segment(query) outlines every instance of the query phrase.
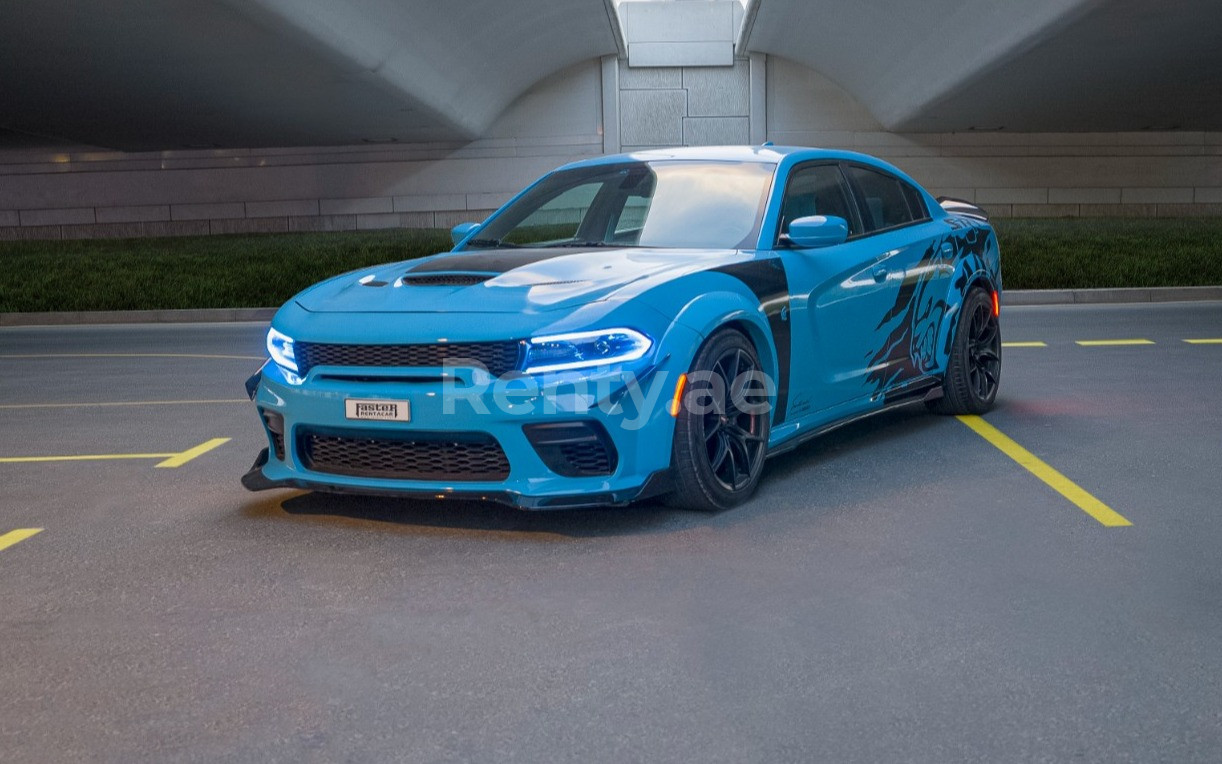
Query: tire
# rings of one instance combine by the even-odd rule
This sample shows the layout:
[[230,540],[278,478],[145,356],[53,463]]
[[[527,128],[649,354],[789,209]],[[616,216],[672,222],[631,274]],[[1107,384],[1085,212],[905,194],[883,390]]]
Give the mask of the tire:
[[985,413],[992,408],[998,391],[1001,372],[1001,338],[999,320],[995,314],[991,294],[981,289],[973,289],[964,301],[943,384],[943,397],[930,406],[939,413],[956,415]]
[[672,452],[675,489],[665,498],[669,505],[700,511],[720,511],[736,506],[750,497],[757,487],[766,458],[772,408],[762,376],[763,369],[754,346],[742,333],[729,328],[716,331],[699,350],[688,374],[688,381],[676,422]]

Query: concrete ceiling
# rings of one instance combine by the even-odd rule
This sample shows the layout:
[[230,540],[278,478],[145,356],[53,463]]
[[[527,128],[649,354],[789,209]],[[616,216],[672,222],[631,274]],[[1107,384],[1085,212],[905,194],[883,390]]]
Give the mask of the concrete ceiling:
[[1222,130],[1222,0],[1022,0],[926,0],[918,4],[884,0],[756,0],[739,48],[790,58],[828,77],[856,98],[887,130],[930,132],[974,130],[1057,131]]
[[619,51],[619,29],[608,0],[170,0],[40,0],[36,2],[0,2],[0,143],[16,146],[39,142],[70,142],[132,150],[196,147],[254,147],[460,140],[478,137],[513,100],[542,78],[572,64]]
[[[469,140],[480,136],[511,102],[545,77],[572,64],[623,50],[612,0],[55,0],[0,3],[0,148],[75,143],[131,150],[321,145]],[[756,0],[750,8],[738,49],[792,58],[837,83],[888,129],[899,131],[1077,131],[1222,130],[1222,0],[922,0]]]

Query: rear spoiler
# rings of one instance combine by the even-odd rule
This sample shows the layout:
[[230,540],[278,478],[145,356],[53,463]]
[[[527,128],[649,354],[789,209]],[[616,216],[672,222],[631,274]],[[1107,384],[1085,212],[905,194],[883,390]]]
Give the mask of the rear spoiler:
[[937,201],[944,210],[951,214],[963,216],[972,218],[987,222],[989,218],[987,212],[982,208],[970,202],[960,199],[948,197],[938,197]]

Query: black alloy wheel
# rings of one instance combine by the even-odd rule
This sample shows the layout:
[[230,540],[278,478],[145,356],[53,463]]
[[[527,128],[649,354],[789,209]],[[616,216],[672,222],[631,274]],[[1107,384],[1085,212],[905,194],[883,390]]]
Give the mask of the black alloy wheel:
[[995,311],[992,294],[976,288],[965,299],[943,387],[944,396],[936,404],[936,409],[944,414],[981,414],[992,408],[999,388],[1001,372],[1001,337],[999,319]]
[[714,334],[697,355],[688,376],[688,383],[677,418],[673,455],[677,488],[670,498],[670,503],[688,508],[709,511],[725,509],[742,502],[754,492],[762,472],[767,452],[771,407],[762,367],[755,349],[745,336],[731,329],[724,329]]
[[982,305],[978,303],[975,307],[971,316],[968,337],[969,375],[973,393],[977,399],[991,401],[995,396],[999,385],[1000,371],[1000,331],[997,317],[993,313],[991,305]]

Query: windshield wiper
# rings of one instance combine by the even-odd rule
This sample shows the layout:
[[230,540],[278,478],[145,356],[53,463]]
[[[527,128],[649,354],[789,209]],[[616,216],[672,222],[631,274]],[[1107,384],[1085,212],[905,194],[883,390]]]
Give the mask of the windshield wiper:
[[601,241],[572,241],[570,242],[563,242],[544,245],[545,248],[594,248],[616,246],[624,246],[622,245],[613,245],[607,242]]
[[465,246],[470,246],[492,248],[518,248],[519,245],[502,241],[498,239],[474,239],[467,242]]

